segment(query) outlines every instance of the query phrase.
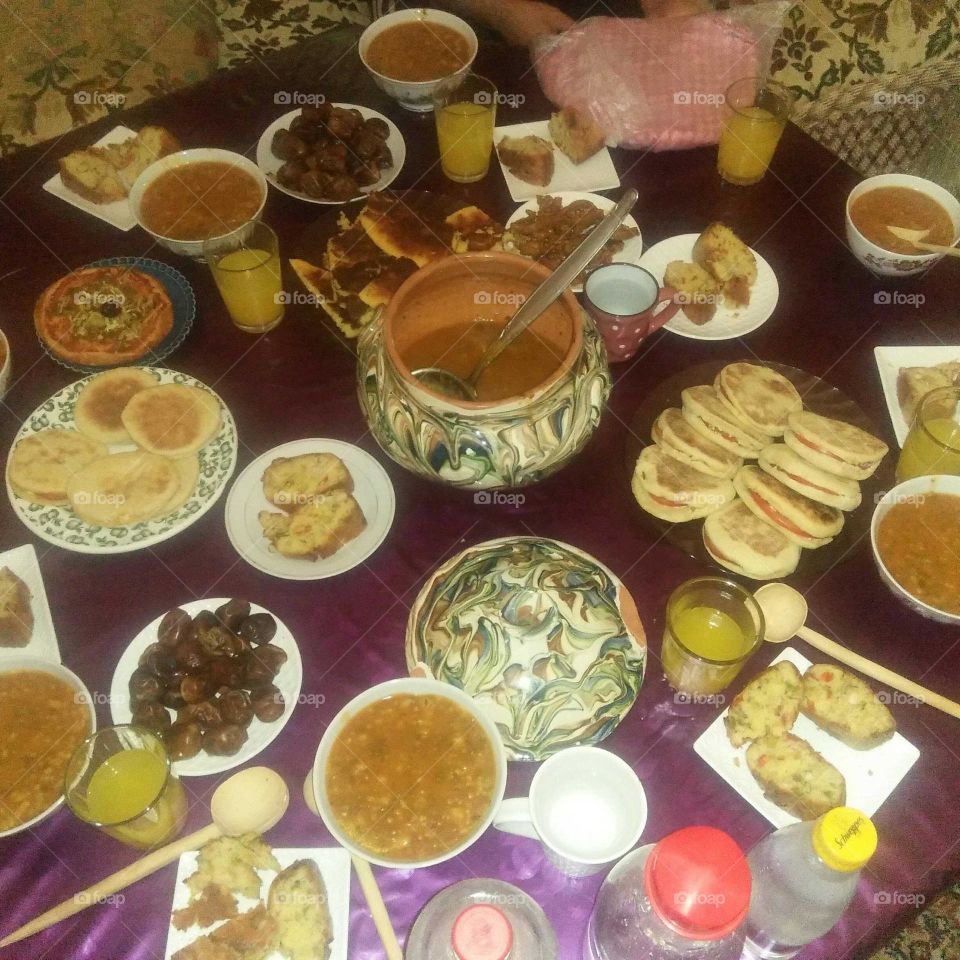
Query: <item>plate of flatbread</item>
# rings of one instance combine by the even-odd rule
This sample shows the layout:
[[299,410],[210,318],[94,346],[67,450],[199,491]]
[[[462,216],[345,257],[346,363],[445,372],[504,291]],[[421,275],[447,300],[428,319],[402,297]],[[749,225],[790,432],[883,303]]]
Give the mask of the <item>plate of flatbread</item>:
[[67,385],[26,418],[9,451],[6,467],[7,494],[16,514],[33,533],[50,543],[75,552],[100,554],[129,552],[145,548],[176,535],[204,515],[218,499],[237,464],[237,431],[232,415],[216,392],[188,375],[164,368],[120,367]]

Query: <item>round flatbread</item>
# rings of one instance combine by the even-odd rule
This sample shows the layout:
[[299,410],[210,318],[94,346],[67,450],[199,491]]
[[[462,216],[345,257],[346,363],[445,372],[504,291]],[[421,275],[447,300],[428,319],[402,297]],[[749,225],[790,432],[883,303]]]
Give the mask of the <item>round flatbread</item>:
[[157,385],[157,377],[148,371],[137,368],[120,368],[95,375],[78,394],[74,412],[76,426],[84,435],[106,444],[130,442],[130,436],[121,419],[122,412],[131,398],[140,391]]
[[733,413],[744,420],[748,426],[766,435],[776,437],[782,436],[786,429],[789,415],[803,409],[802,399],[793,384],[785,377],[769,367],[742,362],[726,365],[718,374],[714,383],[719,399]]
[[177,471],[179,487],[171,502],[167,504],[165,513],[171,513],[177,510],[188,500],[195,490],[199,477],[199,458],[194,454],[172,461]]
[[11,486],[16,494],[37,504],[62,505],[68,502],[67,488],[70,477],[91,462],[107,454],[106,446],[72,430],[60,429],[48,429],[24,438],[15,444],[8,460],[7,475]]
[[219,402],[213,395],[199,388],[182,384],[165,384],[140,391],[129,402],[122,412],[122,421],[133,441],[148,451],[175,459],[195,453],[213,437],[219,428],[221,417]]
[[96,366],[109,366],[138,360],[160,344],[173,328],[173,308],[164,286],[156,277],[129,267],[85,267],[61,278],[46,288],[35,303],[34,320],[38,335],[53,355],[73,363]]
[[68,482],[68,497],[74,512],[87,523],[107,527],[119,527],[141,522],[163,514],[180,489],[180,475],[174,463],[162,457],[143,451],[136,451],[109,455],[94,461],[75,473]]

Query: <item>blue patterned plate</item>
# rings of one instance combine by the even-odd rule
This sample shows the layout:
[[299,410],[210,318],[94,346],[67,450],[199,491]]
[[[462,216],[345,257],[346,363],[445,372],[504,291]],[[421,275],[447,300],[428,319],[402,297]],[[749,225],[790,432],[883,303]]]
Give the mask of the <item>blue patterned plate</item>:
[[196,312],[195,297],[190,283],[182,273],[167,264],[151,259],[139,257],[112,257],[99,260],[80,268],[126,266],[132,267],[157,279],[162,283],[171,302],[173,310],[173,325],[171,330],[156,348],[148,351],[139,359],[127,363],[98,366],[73,363],[52,353],[41,338],[40,343],[51,358],[64,368],[83,373],[96,373],[118,366],[141,366],[158,364],[180,346],[192,327]]

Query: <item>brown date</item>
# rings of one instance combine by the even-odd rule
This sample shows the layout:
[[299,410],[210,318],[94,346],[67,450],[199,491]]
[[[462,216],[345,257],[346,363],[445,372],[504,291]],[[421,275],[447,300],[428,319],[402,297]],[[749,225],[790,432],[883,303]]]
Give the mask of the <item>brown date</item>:
[[285,708],[285,703],[282,692],[275,686],[271,684],[253,689],[251,696],[252,707],[255,715],[261,722],[274,722],[282,716]]
[[253,721],[254,713],[250,696],[245,690],[230,690],[219,697],[217,702],[221,715],[226,723],[236,724],[245,728]]
[[269,614],[261,612],[246,617],[242,622],[239,629],[240,636],[251,644],[262,645],[269,643],[277,633],[277,624],[275,618]]
[[227,756],[237,754],[247,740],[247,732],[245,728],[236,724],[224,724],[206,730],[203,736],[203,747],[209,754]]
[[221,623],[230,631],[236,632],[244,619],[250,615],[251,611],[249,601],[235,598],[217,608],[215,612]]
[[180,608],[174,608],[165,614],[158,627],[158,641],[161,645],[171,648],[185,638],[191,622],[190,615]]
[[203,742],[203,735],[199,724],[192,722],[182,722],[178,719],[166,732],[166,744],[171,759],[175,761],[189,759],[195,756],[200,752]]

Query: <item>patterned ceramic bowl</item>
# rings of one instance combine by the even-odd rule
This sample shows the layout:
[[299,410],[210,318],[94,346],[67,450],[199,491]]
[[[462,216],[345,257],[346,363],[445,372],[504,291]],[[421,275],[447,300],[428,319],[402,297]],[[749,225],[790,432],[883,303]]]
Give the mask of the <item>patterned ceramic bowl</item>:
[[481,543],[467,549],[439,568],[424,585],[412,608],[407,627],[405,651],[409,672],[445,681],[471,695],[497,727],[510,759],[540,761],[566,746],[598,743],[613,732],[635,701],[643,676],[646,657],[645,633],[632,599],[622,584],[605,566],[576,548],[557,541],[532,537],[508,537]]
[[428,329],[456,320],[421,310],[415,319],[398,320],[404,308],[414,300],[428,301],[436,285],[458,281],[487,284],[495,293],[498,277],[528,283],[531,291],[548,275],[548,270],[525,258],[505,253],[479,253],[444,258],[414,273],[396,292],[385,311],[362,331],[358,347],[358,395],[374,438],[389,456],[414,473],[458,487],[484,489],[520,487],[548,477],[579,452],[594,433],[609,395],[611,383],[605,348],[592,319],[585,315],[568,289],[559,301],[570,316],[572,331],[566,351],[553,374],[527,394],[493,402],[458,401],[430,389],[415,379],[400,355],[405,346]]

